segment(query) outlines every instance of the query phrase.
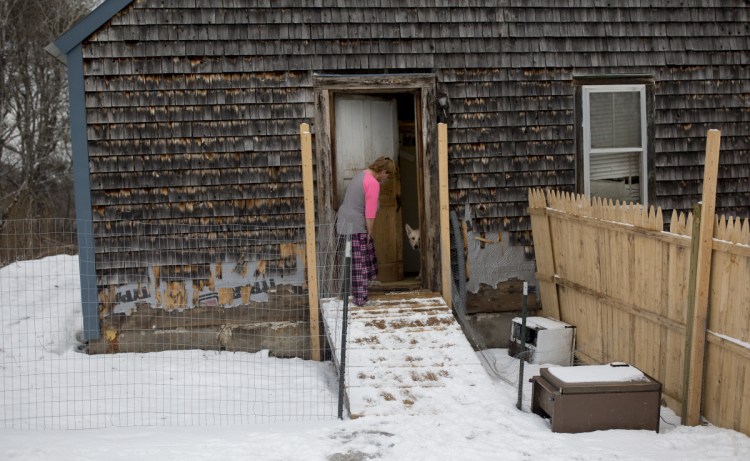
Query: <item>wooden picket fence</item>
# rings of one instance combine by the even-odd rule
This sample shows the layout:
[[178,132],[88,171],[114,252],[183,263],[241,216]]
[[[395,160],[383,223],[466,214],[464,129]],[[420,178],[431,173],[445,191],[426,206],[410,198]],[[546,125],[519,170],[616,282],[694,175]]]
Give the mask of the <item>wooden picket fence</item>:
[[[667,405],[685,418],[692,399],[705,419],[717,426],[734,429],[750,435],[750,222],[732,218],[715,217],[711,208],[710,226],[697,226],[700,216],[673,213],[669,232],[665,232],[661,210],[633,204],[621,204],[585,196],[535,189],[528,192],[543,312],[577,327],[576,358],[583,363],[627,362],[639,368],[663,384],[663,399]],[[707,260],[710,267],[698,268],[698,233],[705,227],[712,228]],[[703,322],[695,309],[696,291],[706,290],[707,308]],[[706,277],[705,286],[701,288],[701,277]]]

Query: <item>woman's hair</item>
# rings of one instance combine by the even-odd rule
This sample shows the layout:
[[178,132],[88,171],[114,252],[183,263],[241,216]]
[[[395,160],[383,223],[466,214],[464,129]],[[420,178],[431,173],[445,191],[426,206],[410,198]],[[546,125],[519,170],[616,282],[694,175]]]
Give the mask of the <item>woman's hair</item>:
[[396,171],[395,162],[389,157],[385,156],[381,156],[372,163],[368,168],[375,173],[379,173],[384,171],[388,172],[390,176],[394,176]]

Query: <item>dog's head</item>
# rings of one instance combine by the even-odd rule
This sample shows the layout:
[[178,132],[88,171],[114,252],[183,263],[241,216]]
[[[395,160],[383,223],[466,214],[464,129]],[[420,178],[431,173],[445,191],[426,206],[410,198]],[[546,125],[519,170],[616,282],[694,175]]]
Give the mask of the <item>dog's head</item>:
[[414,250],[418,250],[420,241],[420,234],[419,229],[413,229],[406,223],[405,228],[406,234],[410,245]]

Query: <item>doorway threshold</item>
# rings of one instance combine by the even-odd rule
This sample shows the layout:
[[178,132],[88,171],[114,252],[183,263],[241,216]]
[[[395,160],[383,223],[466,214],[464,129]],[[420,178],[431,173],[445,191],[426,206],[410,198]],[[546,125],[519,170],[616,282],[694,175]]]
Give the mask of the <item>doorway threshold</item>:
[[417,280],[416,277],[407,277],[402,280],[396,281],[371,283],[369,287],[369,292],[388,292],[411,291],[422,289],[422,284],[421,280]]

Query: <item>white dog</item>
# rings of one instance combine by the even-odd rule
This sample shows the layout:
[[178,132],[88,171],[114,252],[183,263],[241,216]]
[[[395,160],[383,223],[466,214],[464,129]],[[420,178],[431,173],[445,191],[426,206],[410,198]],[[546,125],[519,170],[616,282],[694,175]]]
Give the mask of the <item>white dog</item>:
[[[408,241],[412,249],[419,251],[420,241],[420,232],[418,228],[413,230],[409,224],[405,224],[405,229]],[[421,263],[420,265],[420,269],[419,273],[416,278],[417,280],[421,280]]]
[[414,229],[408,224],[406,224],[405,227],[406,234],[410,245],[414,250],[418,250],[420,241],[420,232],[418,228]]

